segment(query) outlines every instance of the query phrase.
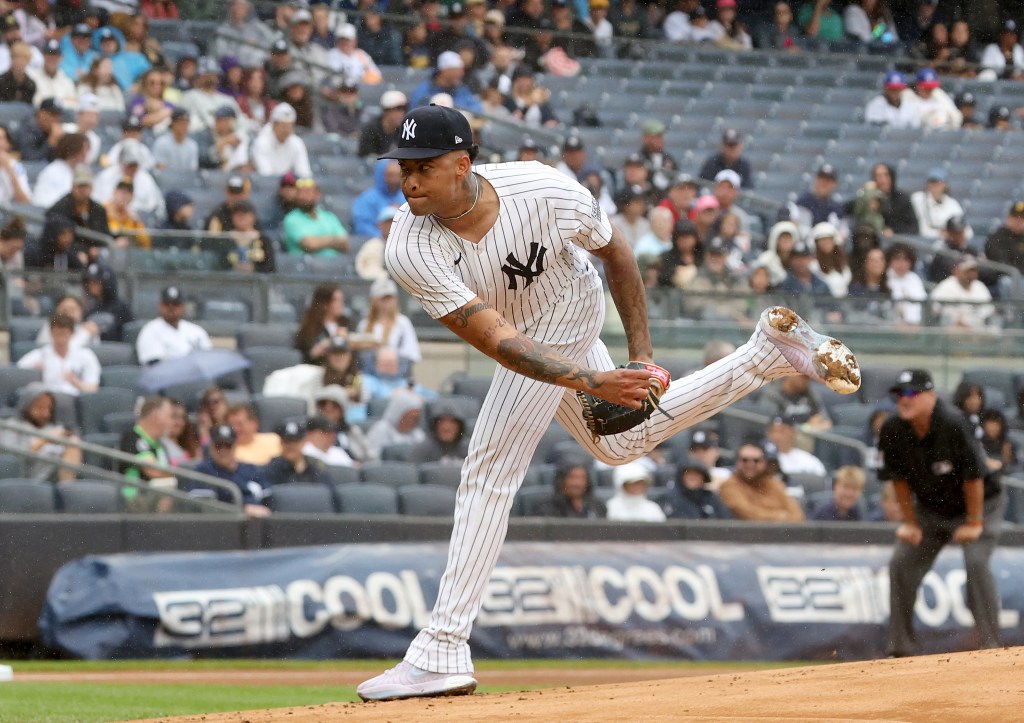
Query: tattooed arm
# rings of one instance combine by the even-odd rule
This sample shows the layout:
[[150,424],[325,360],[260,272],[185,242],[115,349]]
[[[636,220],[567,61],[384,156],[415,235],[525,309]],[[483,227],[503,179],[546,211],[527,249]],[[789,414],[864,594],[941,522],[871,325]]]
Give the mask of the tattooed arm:
[[530,378],[580,391],[585,391],[612,402],[638,409],[649,387],[649,375],[643,371],[619,369],[603,372],[584,367],[561,355],[554,350],[521,334],[504,316],[477,297],[461,308],[441,318],[441,322],[454,333],[507,368]]
[[615,305],[622,321],[626,336],[630,360],[652,362],[653,351],[649,331],[645,289],[634,254],[628,242],[617,229],[613,228],[612,241],[599,250],[593,253],[603,261],[608,285]]

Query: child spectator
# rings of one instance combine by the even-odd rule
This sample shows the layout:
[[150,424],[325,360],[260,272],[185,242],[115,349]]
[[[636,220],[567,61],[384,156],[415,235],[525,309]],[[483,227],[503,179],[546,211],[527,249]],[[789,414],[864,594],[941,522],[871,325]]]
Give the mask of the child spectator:
[[861,512],[858,504],[861,498],[866,481],[866,476],[861,468],[853,466],[845,466],[836,471],[833,481],[833,498],[816,509],[813,514],[811,519],[819,521],[861,521]]

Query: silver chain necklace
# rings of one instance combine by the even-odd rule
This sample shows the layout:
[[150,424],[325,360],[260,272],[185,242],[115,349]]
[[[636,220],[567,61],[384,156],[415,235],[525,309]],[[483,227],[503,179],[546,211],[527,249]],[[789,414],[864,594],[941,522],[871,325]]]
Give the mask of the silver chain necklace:
[[474,210],[481,195],[482,188],[482,184],[478,176],[474,172],[473,177],[475,181],[475,192],[472,205],[465,211],[453,217],[442,217],[435,214],[431,214],[438,220],[445,221],[452,221],[460,219],[464,217]]

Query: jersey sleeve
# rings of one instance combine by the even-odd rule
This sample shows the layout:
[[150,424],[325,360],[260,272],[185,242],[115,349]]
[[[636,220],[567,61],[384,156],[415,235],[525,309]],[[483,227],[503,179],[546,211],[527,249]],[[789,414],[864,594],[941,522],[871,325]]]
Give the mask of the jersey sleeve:
[[577,184],[574,212],[575,219],[578,224],[578,229],[573,239],[574,244],[588,251],[595,251],[601,249],[611,241],[612,235],[612,226],[598,199],[582,186]]
[[393,279],[422,305],[425,311],[434,319],[438,319],[459,309],[477,296],[454,272],[454,261],[449,250],[445,249],[406,211],[400,212],[390,233],[385,249],[385,263]]

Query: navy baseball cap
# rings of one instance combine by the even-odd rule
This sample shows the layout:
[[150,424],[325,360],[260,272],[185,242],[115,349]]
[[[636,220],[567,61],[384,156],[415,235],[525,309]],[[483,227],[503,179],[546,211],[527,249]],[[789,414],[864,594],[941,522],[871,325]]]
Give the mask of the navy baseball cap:
[[453,109],[432,104],[414,109],[406,114],[402,122],[397,146],[378,159],[422,159],[433,158],[455,150],[469,150],[473,144],[473,133],[468,121],[462,113]]
[[899,373],[894,384],[889,390],[893,394],[900,393],[906,390],[918,392],[928,391],[934,389],[934,384],[931,375],[927,370],[919,369],[907,369]]

